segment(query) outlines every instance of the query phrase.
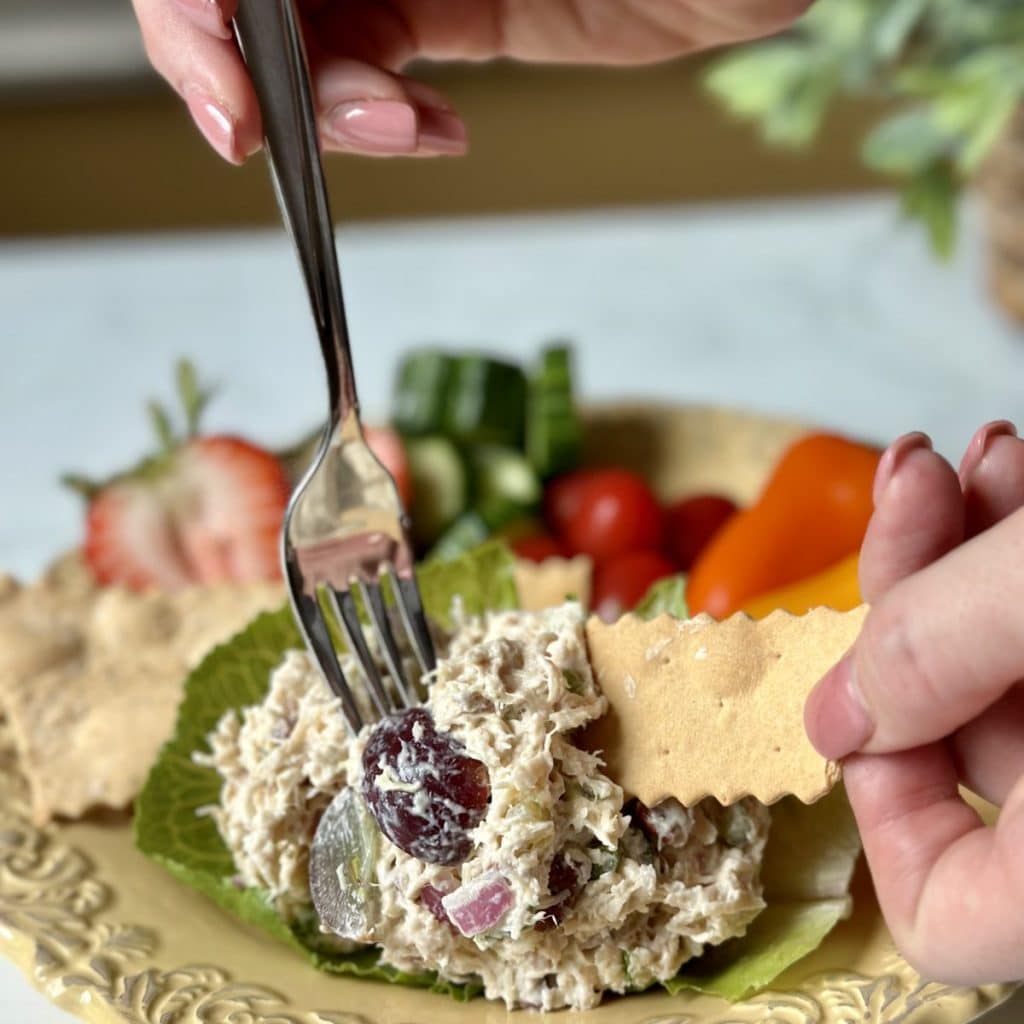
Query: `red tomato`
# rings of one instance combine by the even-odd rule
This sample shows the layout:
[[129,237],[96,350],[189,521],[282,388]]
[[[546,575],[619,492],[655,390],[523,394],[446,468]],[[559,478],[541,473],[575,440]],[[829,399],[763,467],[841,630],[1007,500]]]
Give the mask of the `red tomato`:
[[366,442],[373,453],[393,478],[403,504],[408,508],[412,495],[411,473],[403,441],[397,432],[387,427],[364,427],[363,431]]
[[673,575],[677,570],[671,561],[657,551],[639,551],[625,554],[597,566],[595,570],[592,604],[597,615],[607,622],[615,621],[625,612],[633,608],[657,580]]
[[513,551],[518,557],[538,563],[552,557],[562,557],[565,553],[563,547],[555,538],[545,533],[540,533],[522,537],[512,542],[511,547]]
[[599,562],[633,551],[659,549],[663,540],[664,520],[662,509],[647,484],[636,474],[624,469],[596,469],[579,471],[557,479],[548,488],[545,495],[545,517],[554,534],[563,541],[572,554],[586,553]]
[[703,494],[680,500],[666,509],[666,543],[668,551],[674,557],[681,571],[689,571],[703,549],[716,533],[738,510],[734,502],[723,496],[711,494]]

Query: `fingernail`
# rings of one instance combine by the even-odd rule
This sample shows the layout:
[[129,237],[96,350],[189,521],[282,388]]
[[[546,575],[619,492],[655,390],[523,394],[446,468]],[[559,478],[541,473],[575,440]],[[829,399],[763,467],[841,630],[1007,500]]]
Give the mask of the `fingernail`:
[[915,450],[932,449],[933,445],[929,436],[921,432],[911,432],[900,437],[889,446],[883,454],[876,471],[873,488],[873,499],[875,506],[879,504],[885,491],[908,454]]
[[419,123],[419,147],[421,151],[443,155],[459,155],[465,152],[468,144],[466,128],[461,119],[452,112],[435,108],[421,107]]
[[177,0],[178,5],[193,22],[206,31],[220,38],[226,39],[231,37],[231,32],[224,19],[216,0]]
[[861,748],[874,732],[874,725],[863,703],[856,684],[853,658],[848,654],[822,678],[809,695],[805,707],[805,727],[810,741],[822,756],[832,760],[837,760]]
[[985,424],[976,431],[966,449],[959,468],[959,475],[962,482],[975,471],[982,461],[993,439],[1000,436],[1017,437],[1017,427],[1009,420],[996,420]]
[[185,101],[194,120],[208,141],[221,156],[232,163],[239,164],[243,159],[237,148],[235,126],[233,118],[224,106],[207,93],[199,89],[188,89],[185,93]]
[[408,103],[388,100],[359,100],[340,103],[329,112],[326,119],[325,134],[343,147],[378,153],[411,153],[416,149],[418,128],[416,111]]

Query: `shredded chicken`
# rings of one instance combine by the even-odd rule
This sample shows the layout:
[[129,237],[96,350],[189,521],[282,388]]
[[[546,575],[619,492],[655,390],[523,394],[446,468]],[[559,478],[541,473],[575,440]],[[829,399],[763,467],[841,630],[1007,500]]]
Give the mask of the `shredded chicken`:
[[[708,799],[690,810],[671,800],[653,809],[623,804],[623,791],[602,773],[600,757],[573,745],[574,731],[603,714],[607,705],[590,672],[579,605],[568,604],[541,613],[509,612],[461,621],[436,672],[428,703],[438,729],[450,733],[488,772],[491,794],[485,817],[473,831],[470,857],[452,868],[420,862],[382,837],[376,872],[381,912],[372,934],[385,962],[407,971],[431,970],[454,982],[482,981],[487,996],[515,1006],[545,1009],[594,1007],[603,995],[668,979],[704,948],[740,934],[763,907],[759,870],[770,822],[769,810],[749,798],[727,809]],[[319,814],[342,785],[360,786],[368,727],[350,744],[339,709],[304,655],[290,654],[274,674],[263,704],[224,718],[211,738],[212,754],[206,759],[225,779],[219,807],[211,810],[238,866],[240,881],[270,890],[285,915],[309,914],[308,851]]]

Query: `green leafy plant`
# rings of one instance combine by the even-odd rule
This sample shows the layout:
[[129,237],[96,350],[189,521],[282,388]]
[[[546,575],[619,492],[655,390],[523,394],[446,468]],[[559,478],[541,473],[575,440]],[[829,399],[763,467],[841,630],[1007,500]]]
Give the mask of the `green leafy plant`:
[[733,50],[712,66],[707,79],[708,88],[732,114],[758,123],[766,141],[793,146],[805,145],[815,137],[832,103],[841,96],[873,97],[896,105],[896,110],[883,116],[863,142],[862,157],[867,166],[903,181],[903,210],[926,225],[936,252],[949,254],[955,239],[955,204],[960,187],[975,174],[1024,98],[1024,4],[1019,0],[818,0],[790,33]]

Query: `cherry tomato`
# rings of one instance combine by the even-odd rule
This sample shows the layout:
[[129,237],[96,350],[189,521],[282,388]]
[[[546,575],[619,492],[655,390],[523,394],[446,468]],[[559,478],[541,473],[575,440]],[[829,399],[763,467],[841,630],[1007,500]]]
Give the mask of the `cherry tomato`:
[[636,474],[624,469],[596,469],[579,471],[557,479],[548,487],[545,497],[545,517],[555,536],[562,540],[573,554],[587,554],[599,562],[633,551],[660,549],[664,533],[664,517],[662,509],[647,484]]
[[565,553],[563,546],[551,535],[544,533],[538,533],[519,538],[511,543],[512,550],[518,557],[538,563],[552,557],[563,557]]
[[615,621],[625,612],[634,607],[657,580],[673,575],[677,571],[675,566],[668,558],[656,551],[638,551],[624,554],[598,565],[595,569],[592,604],[597,615],[607,622]]
[[408,508],[412,495],[412,482],[410,469],[403,441],[397,432],[387,427],[364,427],[363,433],[367,444],[373,453],[384,466],[394,480],[403,504]]
[[739,510],[733,501],[721,495],[703,494],[680,500],[666,509],[666,547],[682,571],[689,571],[703,549],[720,528]]

